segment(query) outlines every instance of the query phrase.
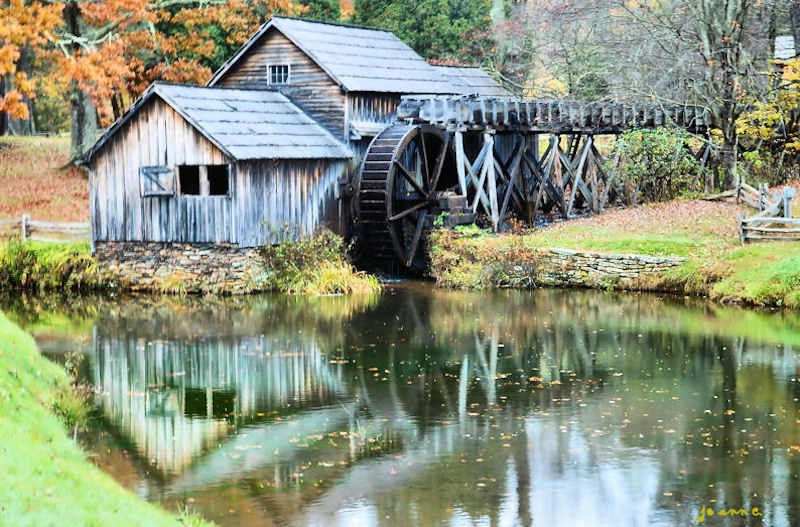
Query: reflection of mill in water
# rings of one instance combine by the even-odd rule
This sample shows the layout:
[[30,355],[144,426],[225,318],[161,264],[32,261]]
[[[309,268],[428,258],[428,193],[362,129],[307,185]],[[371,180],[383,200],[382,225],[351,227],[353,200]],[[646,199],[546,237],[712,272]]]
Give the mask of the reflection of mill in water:
[[[349,525],[342,510],[383,518],[402,509],[406,524],[440,525],[453,515],[500,526],[504,514],[516,515],[518,525],[533,525],[533,517],[548,518],[548,525],[575,525],[563,512],[583,513],[584,525],[677,525],[705,499],[707,486],[692,487],[683,474],[726,480],[724,494],[736,503],[746,503],[739,481],[747,477],[765,493],[776,492],[781,507],[788,507],[797,485],[776,478],[797,465],[783,445],[796,445],[795,404],[785,397],[785,387],[797,391],[798,356],[789,343],[781,347],[696,329],[725,322],[724,313],[680,309],[661,299],[627,296],[613,299],[571,292],[541,291],[486,295],[447,293],[384,294],[378,302],[341,310],[340,299],[265,299],[209,308],[199,317],[182,304],[162,310],[133,309],[99,322],[95,341],[94,378],[106,391],[100,403],[113,426],[134,444],[137,457],[158,467],[136,486],[140,496],[163,502],[191,498],[213,509],[217,495],[264,512],[263,520],[288,525]],[[760,461],[767,451],[751,445],[781,444],[768,478]],[[675,488],[686,488],[679,511],[671,495]],[[741,466],[740,449],[749,448],[752,461]],[[785,407],[789,420],[772,411]],[[608,511],[602,519],[592,512]]]
[[180,473],[200,454],[219,444],[232,428],[244,425],[267,412],[290,408],[314,407],[322,400],[334,399],[344,392],[340,378],[313,343],[265,337],[203,337],[193,340],[153,340],[137,337],[98,336],[94,378],[103,392],[102,403],[104,414],[136,447],[140,455],[166,474]]
[[[96,338],[95,379],[104,396],[100,399],[105,416],[132,443],[141,457],[165,476],[178,476],[195,463],[194,473],[203,472],[203,466],[216,466],[217,475],[198,476],[203,480],[218,480],[221,475],[244,467],[222,468],[222,459],[232,452],[246,452],[257,442],[264,453],[283,440],[281,457],[286,460],[286,444],[291,437],[322,430],[348,430],[353,443],[371,435],[405,445],[418,441],[420,432],[406,409],[414,404],[412,395],[399,393],[396,377],[383,387],[364,384],[369,372],[356,371],[324,354],[317,339],[307,333],[282,331],[249,336],[238,330],[205,328],[199,319],[183,328],[177,317],[167,316],[159,327],[112,332],[101,325]],[[436,346],[444,350],[443,361],[425,374],[432,378],[447,373],[451,389],[440,384],[435,395],[449,401],[442,411],[458,417],[462,426],[424,433],[464,434],[468,420],[468,397],[482,392],[488,407],[497,403],[498,356],[509,354],[517,370],[535,371],[545,383],[559,380],[564,370],[577,371],[583,376],[593,375],[593,346],[581,334],[538,334],[535,350],[518,345],[506,349],[500,327],[510,321],[498,321],[451,329],[458,342],[437,342],[426,319],[429,299],[419,296],[388,312],[384,325],[378,312],[370,312],[365,327],[383,332],[386,341]],[[257,466],[276,461],[251,453],[239,459]],[[292,416],[293,428],[284,430],[279,416]],[[218,461],[198,459],[213,448]],[[441,438],[441,443],[453,446],[453,437]],[[340,332],[332,341],[349,340]],[[132,322],[123,321],[122,326],[134,326]],[[247,428],[245,434],[230,434]]]

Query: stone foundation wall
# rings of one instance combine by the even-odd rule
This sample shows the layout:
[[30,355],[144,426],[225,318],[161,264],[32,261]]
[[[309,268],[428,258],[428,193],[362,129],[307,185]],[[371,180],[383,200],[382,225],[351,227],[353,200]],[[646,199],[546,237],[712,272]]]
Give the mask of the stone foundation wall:
[[[135,291],[242,294],[264,290],[266,285],[266,269],[261,248],[242,248],[228,244],[202,244],[122,242],[95,242],[95,256],[100,266],[115,275],[120,287]],[[498,285],[510,285],[520,287],[602,287],[635,285],[636,281],[647,276],[657,276],[682,263],[685,258],[590,253],[563,249],[535,249],[534,258],[525,257],[527,264],[518,264],[512,255],[498,266],[501,270]]]
[[599,287],[630,283],[644,277],[660,275],[684,262],[686,258],[674,257],[657,257],[638,255],[605,254],[575,251],[566,249],[543,249],[538,251],[539,258],[533,278],[538,286],[577,287]]
[[138,242],[95,242],[95,257],[101,267],[116,276],[120,287],[135,291],[151,291],[201,293],[211,292],[231,294],[242,294],[261,290],[265,282],[264,277],[265,268],[262,253],[259,248],[242,248],[229,244],[201,244]]

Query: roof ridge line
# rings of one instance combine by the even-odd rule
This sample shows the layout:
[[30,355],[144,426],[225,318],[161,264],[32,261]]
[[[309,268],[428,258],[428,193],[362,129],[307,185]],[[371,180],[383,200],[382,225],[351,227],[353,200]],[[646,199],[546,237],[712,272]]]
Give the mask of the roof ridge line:
[[281,19],[305,22],[316,24],[343,27],[353,29],[363,29],[368,30],[381,31],[394,34],[391,29],[374,26],[370,26],[346,22],[340,21],[331,21],[319,20],[287,15],[272,15],[269,19]]

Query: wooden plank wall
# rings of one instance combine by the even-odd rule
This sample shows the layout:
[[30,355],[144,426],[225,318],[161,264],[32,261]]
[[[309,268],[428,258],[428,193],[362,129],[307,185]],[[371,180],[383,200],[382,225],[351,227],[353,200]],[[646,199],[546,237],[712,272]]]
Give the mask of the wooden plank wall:
[[400,95],[396,94],[370,93],[352,93],[348,95],[348,115],[349,121],[361,121],[391,124],[396,121],[397,112],[397,108],[400,102]]
[[236,223],[236,238],[241,246],[248,247],[277,243],[289,238],[294,239],[303,234],[309,234],[319,227],[324,225],[341,234],[344,227],[340,219],[339,202],[337,198],[338,179],[348,173],[348,160],[285,160],[281,161],[254,161],[243,164],[237,176]]
[[93,229],[95,240],[108,241],[172,241],[199,242],[233,242],[231,197],[168,196],[142,197],[140,166],[161,166],[227,164],[231,162],[223,153],[185,121],[180,115],[155,96],[105,146],[95,159],[90,184],[90,196]]
[[345,126],[346,101],[344,92],[315,62],[275,29],[267,32],[262,38],[227,74],[217,81],[215,86],[220,87],[252,89],[268,89],[267,67],[271,64],[290,64],[290,85],[281,87],[280,91],[292,99],[294,103],[300,107],[333,133],[335,137],[346,139],[349,133]]

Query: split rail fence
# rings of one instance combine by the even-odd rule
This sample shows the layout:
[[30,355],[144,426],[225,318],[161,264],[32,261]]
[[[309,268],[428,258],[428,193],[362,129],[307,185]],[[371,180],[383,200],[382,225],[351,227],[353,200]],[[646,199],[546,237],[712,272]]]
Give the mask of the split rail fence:
[[90,223],[62,223],[38,221],[31,219],[30,215],[25,214],[19,219],[0,219],[0,239],[14,239],[53,242],[65,242],[90,241]]
[[792,218],[791,200],[796,194],[796,190],[790,187],[785,187],[772,193],[767,190],[766,186],[762,186],[758,189],[743,183],[739,188],[738,199],[761,211],[750,217],[740,216],[739,221],[740,238],[742,242],[770,240],[789,240],[800,241],[800,218]]

